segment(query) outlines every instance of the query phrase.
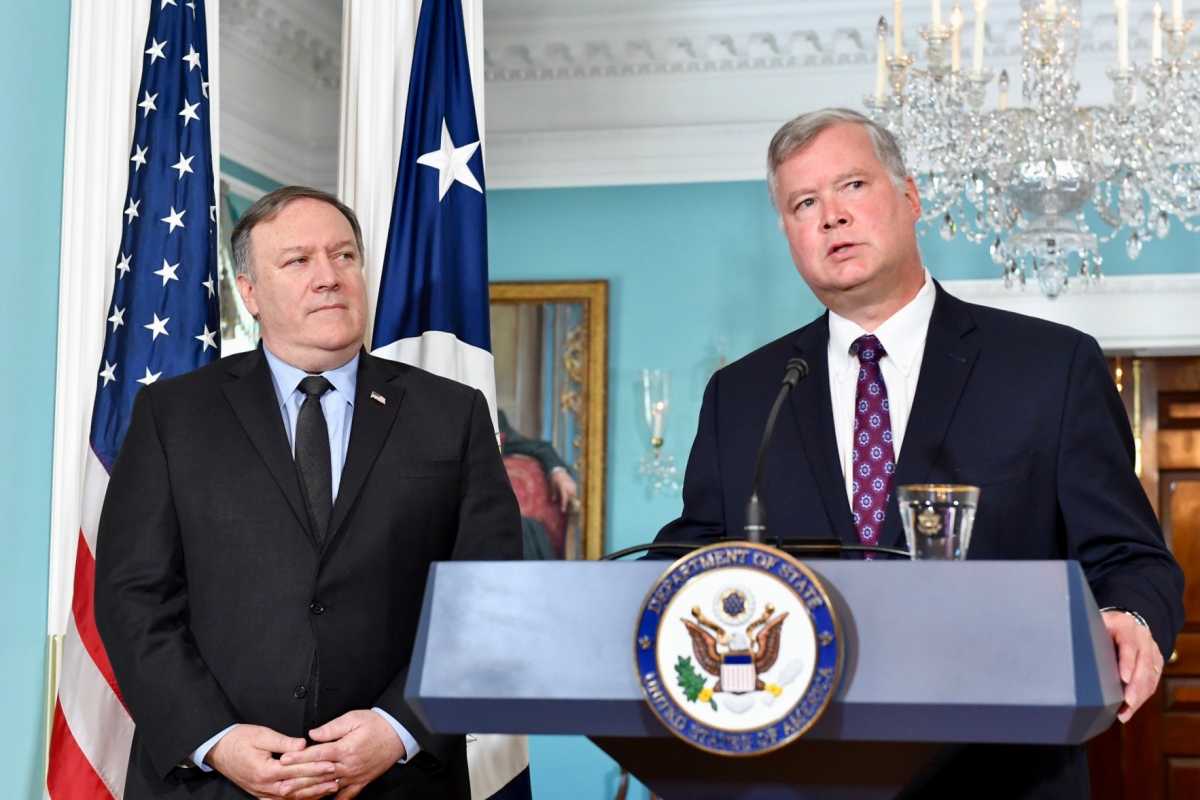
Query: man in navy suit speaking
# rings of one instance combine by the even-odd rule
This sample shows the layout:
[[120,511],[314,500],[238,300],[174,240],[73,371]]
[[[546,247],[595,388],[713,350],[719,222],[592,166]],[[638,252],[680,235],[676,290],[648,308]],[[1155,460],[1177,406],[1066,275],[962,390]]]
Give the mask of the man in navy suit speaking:
[[[911,483],[941,482],[974,484],[983,489],[969,554],[972,559],[1076,559],[1081,563],[1115,645],[1125,696],[1118,718],[1124,723],[1155,692],[1164,662],[1182,625],[1182,572],[1167,549],[1150,505],[1135,475],[1130,425],[1096,340],[1074,329],[957,300],[932,279],[922,262],[914,227],[921,214],[917,187],[890,132],[854,111],[827,109],[800,115],[776,132],[768,152],[768,183],[796,268],[828,313],[715,373],[707,387],[685,478],[683,514],[660,531],[659,542],[690,542],[740,535],[762,426],[789,358],[805,358],[811,372],[790,395],[766,454],[760,491],[770,510],[773,537],[837,536],[845,543],[902,546],[904,536],[893,487]],[[985,785],[999,797],[1088,797],[1088,772],[1081,746],[967,746],[918,791],[931,796]]]

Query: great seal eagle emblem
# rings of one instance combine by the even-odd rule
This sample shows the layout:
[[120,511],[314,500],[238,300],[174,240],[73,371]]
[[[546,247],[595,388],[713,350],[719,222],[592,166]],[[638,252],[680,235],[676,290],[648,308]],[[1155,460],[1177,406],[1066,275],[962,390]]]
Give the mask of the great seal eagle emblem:
[[782,747],[810,729],[830,702],[841,673],[842,651],[836,615],[822,584],[810,569],[784,552],[758,544],[735,542],[701,548],[678,560],[657,580],[643,605],[636,633],[635,656],[643,692],[652,710],[669,730],[699,748],[722,755],[753,755]]

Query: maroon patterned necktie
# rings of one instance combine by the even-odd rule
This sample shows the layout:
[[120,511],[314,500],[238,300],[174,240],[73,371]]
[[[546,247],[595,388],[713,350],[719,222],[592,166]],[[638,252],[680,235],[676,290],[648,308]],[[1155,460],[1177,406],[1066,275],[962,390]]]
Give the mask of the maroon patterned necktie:
[[875,335],[863,335],[851,344],[850,353],[858,357],[860,364],[856,392],[856,402],[853,428],[852,477],[853,517],[861,545],[878,545],[883,525],[895,467],[893,439],[887,390],[878,362],[886,353]]

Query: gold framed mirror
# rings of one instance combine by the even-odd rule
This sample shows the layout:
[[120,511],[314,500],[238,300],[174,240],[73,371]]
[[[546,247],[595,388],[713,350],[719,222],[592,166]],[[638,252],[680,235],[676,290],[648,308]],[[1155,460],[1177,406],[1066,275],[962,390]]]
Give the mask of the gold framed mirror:
[[549,282],[494,282],[490,284],[492,350],[495,361],[502,454],[521,509],[526,559],[597,559],[603,554],[606,450],[608,284],[607,280]]

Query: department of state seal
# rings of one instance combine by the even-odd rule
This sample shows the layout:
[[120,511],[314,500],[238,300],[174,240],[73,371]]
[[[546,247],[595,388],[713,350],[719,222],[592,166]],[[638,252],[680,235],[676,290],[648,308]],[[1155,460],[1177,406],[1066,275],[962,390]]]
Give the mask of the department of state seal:
[[813,725],[830,702],[841,674],[842,654],[837,619],[824,588],[809,568],[785,553],[763,545],[733,541],[698,549],[675,562],[658,580],[644,601],[635,636],[635,657],[644,694],[654,713],[672,732],[701,749],[723,755],[753,755],[776,749],[796,739]]

